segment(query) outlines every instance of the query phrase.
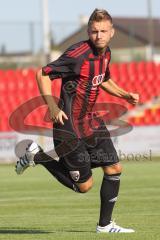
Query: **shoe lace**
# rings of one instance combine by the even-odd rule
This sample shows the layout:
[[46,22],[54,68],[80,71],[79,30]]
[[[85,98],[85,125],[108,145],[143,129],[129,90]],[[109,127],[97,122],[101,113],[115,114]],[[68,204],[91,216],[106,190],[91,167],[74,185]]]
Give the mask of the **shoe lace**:
[[114,228],[120,228],[116,223],[114,218],[111,222],[111,226]]

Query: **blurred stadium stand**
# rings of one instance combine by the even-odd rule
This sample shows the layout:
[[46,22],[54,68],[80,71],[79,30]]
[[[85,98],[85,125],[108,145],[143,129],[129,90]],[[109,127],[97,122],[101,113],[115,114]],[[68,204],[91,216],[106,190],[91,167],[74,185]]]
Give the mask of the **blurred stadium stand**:
[[[115,102],[126,106],[129,110],[126,116],[128,121],[132,124],[136,126],[149,125],[160,125],[160,106],[159,102],[160,90],[160,65],[153,62],[146,62],[140,61],[142,62],[119,63],[115,63],[111,64],[111,74],[113,79],[122,87],[128,91],[137,92],[140,94],[140,103],[138,106],[134,107],[128,104],[124,101],[115,97],[111,96],[107,94],[101,89],[97,102]],[[14,131],[9,125],[9,118],[12,112],[16,110],[19,106],[34,97],[39,96],[39,92],[35,78],[37,68],[29,68],[27,69],[18,69],[14,70],[10,69],[6,70],[0,70],[0,90],[1,94],[0,101],[0,131],[3,132]],[[51,126],[51,122],[44,121],[44,117],[47,110],[47,106],[41,106],[36,109],[27,116],[26,121],[32,125],[36,125]],[[53,92],[53,96],[59,97],[60,90],[61,84],[61,80],[57,79],[52,82]],[[18,124],[18,118],[17,121]]]

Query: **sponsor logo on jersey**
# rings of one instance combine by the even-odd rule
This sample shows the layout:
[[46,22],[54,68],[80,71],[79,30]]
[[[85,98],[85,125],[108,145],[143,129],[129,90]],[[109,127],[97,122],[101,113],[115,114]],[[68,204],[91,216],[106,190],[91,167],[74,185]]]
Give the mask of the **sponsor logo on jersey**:
[[105,75],[105,73],[95,76],[94,77],[92,80],[92,84],[94,88],[95,87],[99,85],[103,82]]

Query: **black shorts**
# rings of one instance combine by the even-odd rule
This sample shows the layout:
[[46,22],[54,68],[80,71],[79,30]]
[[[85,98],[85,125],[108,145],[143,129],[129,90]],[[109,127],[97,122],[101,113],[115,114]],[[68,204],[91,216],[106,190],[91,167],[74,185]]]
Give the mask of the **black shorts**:
[[[64,141],[59,141],[61,140],[54,139],[54,143],[55,149],[57,153],[67,170],[68,170],[71,177],[75,182],[80,183],[86,182],[92,175],[91,169],[93,168],[105,166],[110,166],[119,162],[118,156],[112,141],[110,137],[110,134],[106,127],[98,134],[94,134],[88,137],[81,139],[74,138],[74,136],[71,138],[65,136]],[[63,135],[59,138],[63,139]]]

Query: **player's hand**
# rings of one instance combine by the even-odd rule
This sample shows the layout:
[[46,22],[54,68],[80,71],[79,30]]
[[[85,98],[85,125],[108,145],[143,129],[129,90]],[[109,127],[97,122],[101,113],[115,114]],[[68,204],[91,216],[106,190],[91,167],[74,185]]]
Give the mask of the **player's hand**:
[[134,105],[138,104],[139,100],[139,94],[135,93],[129,93],[127,98],[126,101],[131,104]]
[[54,108],[50,109],[52,108],[49,109],[50,115],[50,119],[55,123],[61,123],[59,124],[64,125],[64,120],[68,120],[68,119],[67,115],[60,109],[58,108],[54,109],[56,108],[52,109]]

